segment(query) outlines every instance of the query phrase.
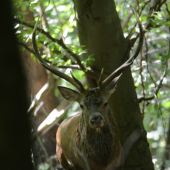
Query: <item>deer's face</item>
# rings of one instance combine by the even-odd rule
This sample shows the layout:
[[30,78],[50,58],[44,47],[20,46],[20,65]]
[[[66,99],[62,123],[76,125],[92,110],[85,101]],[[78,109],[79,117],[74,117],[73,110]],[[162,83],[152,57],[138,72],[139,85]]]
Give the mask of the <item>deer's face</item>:
[[82,113],[87,123],[93,128],[101,128],[104,124],[106,120],[107,112],[107,99],[105,95],[104,91],[102,91],[96,88],[92,89],[87,89],[85,93],[82,97],[82,98],[79,103],[82,110]]
[[108,106],[107,103],[110,95],[113,91],[113,88],[101,90],[101,89],[97,87],[97,88],[88,89],[83,93],[78,93],[78,92],[71,89],[65,87],[59,86],[58,88],[63,97],[68,100],[72,101],[76,101],[79,103],[82,110],[82,113],[85,120],[90,126],[92,128],[99,128],[103,127],[107,120],[106,119],[108,110]]

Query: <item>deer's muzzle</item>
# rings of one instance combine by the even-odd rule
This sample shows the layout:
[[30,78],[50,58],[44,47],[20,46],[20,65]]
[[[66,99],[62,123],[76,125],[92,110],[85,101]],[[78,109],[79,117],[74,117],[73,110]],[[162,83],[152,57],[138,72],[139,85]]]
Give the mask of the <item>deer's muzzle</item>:
[[90,117],[90,123],[93,128],[101,128],[104,124],[104,119],[102,115],[101,117],[101,114],[97,112],[98,113],[93,113]]

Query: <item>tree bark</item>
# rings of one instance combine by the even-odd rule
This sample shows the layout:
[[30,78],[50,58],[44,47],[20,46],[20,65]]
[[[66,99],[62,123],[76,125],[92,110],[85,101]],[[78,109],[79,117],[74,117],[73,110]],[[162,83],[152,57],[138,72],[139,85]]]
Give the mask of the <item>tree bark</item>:
[[[95,1],[91,0],[74,0],[78,31],[80,45],[85,45],[85,49],[89,50],[83,55],[84,59],[93,54],[96,61],[91,62],[89,65],[94,71],[99,73],[103,67],[104,69],[105,77],[107,76],[122,64],[128,58],[124,59],[125,53],[128,49],[128,44],[123,35],[123,34],[119,18],[116,9],[115,4],[113,0],[99,0]],[[143,169],[152,170],[154,169],[148,143],[146,137],[146,133],[144,129],[138,102],[133,80],[132,77],[130,68],[127,68],[124,72],[117,86],[116,90],[109,100],[109,104],[113,112],[114,117],[115,117],[119,127],[120,137],[122,145],[128,137],[133,131],[134,129],[139,128],[143,131],[142,135],[133,146],[125,162],[123,170],[128,170]],[[87,81],[88,87],[93,87],[98,86],[96,82],[88,77],[87,76]]]

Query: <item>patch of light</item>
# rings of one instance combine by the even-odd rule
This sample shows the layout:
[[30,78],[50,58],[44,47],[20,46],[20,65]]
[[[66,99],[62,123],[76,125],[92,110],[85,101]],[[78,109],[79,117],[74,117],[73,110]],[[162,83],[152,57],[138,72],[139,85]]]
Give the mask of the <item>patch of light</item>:
[[68,33],[69,29],[69,27],[66,27],[66,28],[63,34],[63,37],[66,37]]
[[149,125],[150,126],[152,126],[154,123],[154,121],[152,120]]
[[53,7],[52,3],[51,5],[50,3],[47,8],[46,7],[45,11],[48,11],[52,9]]
[[28,42],[30,38],[28,37],[26,40],[26,44]]
[[60,111],[59,111],[56,109],[54,109],[50,114],[44,121],[44,122],[41,123],[37,130],[39,131],[43,128],[49,125],[55,121],[57,117],[58,117],[66,111],[63,109]]
[[167,84],[168,83],[168,79],[165,77],[164,76],[163,83],[163,84]]
[[69,21],[71,24],[73,22],[74,18],[75,15],[71,15]]
[[68,117],[69,117],[80,114],[80,112],[78,111],[76,112],[72,112],[68,113]]
[[21,33],[21,31],[19,30],[17,30],[16,33],[17,34]]
[[61,5],[57,7],[58,11],[64,11],[66,7],[65,5]]
[[154,158],[152,160],[154,164],[158,161],[156,160],[158,159]]
[[136,82],[138,83],[136,84],[140,84],[141,80],[141,77],[139,75]]
[[146,61],[142,61],[142,66],[146,66],[147,65]]
[[64,41],[66,45],[67,44],[70,44],[71,42],[71,37],[66,37]]
[[160,95],[163,95],[164,93],[164,91],[160,91]]
[[139,32],[139,28],[136,28],[136,32],[140,33]]
[[49,84],[50,83],[46,83],[40,90],[37,94],[36,97],[37,100],[39,100],[43,92],[48,88]]
[[65,74],[68,74],[66,75],[70,74],[71,70],[70,68],[67,68],[65,72]]
[[156,86],[154,84],[150,84],[149,87],[150,88],[154,88]]
[[18,28],[19,26],[19,24],[18,24],[13,28]]
[[55,10],[53,8],[52,13],[52,15],[56,15],[57,14]]
[[165,147],[166,146],[166,142],[162,140],[159,144],[160,147]]
[[32,39],[32,34],[30,34],[29,37],[29,39]]
[[52,123],[54,121],[55,121],[56,118],[60,116],[60,115],[64,113],[64,109],[63,109],[60,111],[59,111],[56,109],[54,109],[50,114],[46,120],[46,124],[48,125]]
[[157,148],[158,144],[155,142],[152,143],[152,148]]
[[163,127],[162,126],[158,126],[157,129],[160,133],[161,132],[163,131]]
[[147,138],[150,138],[151,140],[151,138],[155,140],[158,140],[159,139],[159,135],[157,131],[152,131],[147,133]]
[[128,35],[128,33],[124,33],[124,34],[125,39]]
[[30,3],[32,4],[37,3],[39,0],[35,0]]

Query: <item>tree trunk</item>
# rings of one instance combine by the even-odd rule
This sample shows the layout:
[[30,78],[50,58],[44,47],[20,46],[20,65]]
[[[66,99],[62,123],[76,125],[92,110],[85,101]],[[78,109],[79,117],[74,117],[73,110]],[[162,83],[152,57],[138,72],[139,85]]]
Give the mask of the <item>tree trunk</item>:
[[31,156],[30,128],[29,121],[27,112],[28,104],[26,94],[26,79],[24,76],[22,71],[21,60],[17,46],[16,38],[15,33],[13,27],[13,23],[12,6],[10,0],[1,1],[0,10],[0,18],[1,22],[0,33],[0,49],[1,55],[0,70],[1,68],[0,75],[1,84],[0,87],[0,105],[1,103],[0,112],[0,169],[5,170],[33,170],[33,166]]
[[[126,60],[128,59],[124,59],[125,53],[128,49],[128,44],[123,35],[123,34],[119,18],[116,9],[115,4],[113,0],[99,0],[95,1],[89,0],[74,0],[79,38],[80,42],[80,45],[85,45],[85,49],[89,50],[83,55],[84,59],[93,54],[94,54],[95,61],[91,62],[89,65],[94,71],[99,73],[103,67],[104,69],[105,77],[107,76],[122,64]],[[148,143],[146,137],[146,133],[144,129],[140,111],[134,84],[132,77],[130,68],[127,68],[124,72],[118,84],[115,92],[110,99],[109,104],[117,121],[119,127],[120,137],[122,145],[128,137],[133,131],[134,129],[139,128],[143,131],[142,135],[133,146],[131,149],[127,159],[126,159],[123,170],[128,170],[143,169],[152,170],[154,169]],[[98,84],[88,77],[87,78],[88,87],[94,87]]]

